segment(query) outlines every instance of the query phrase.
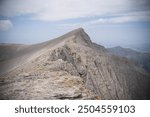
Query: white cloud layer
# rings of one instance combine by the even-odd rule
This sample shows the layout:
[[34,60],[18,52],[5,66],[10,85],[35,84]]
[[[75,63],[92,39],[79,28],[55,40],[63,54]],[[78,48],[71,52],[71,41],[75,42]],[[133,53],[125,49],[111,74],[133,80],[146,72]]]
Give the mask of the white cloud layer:
[[0,20],[0,31],[4,31],[8,30],[13,27],[13,25],[11,21],[9,20]]
[[61,27],[83,27],[93,25],[103,25],[103,24],[105,25],[120,24],[134,22],[146,21],[150,21],[150,11],[148,10],[149,11],[140,12],[142,11],[129,13],[123,14],[118,14],[114,16],[109,17],[99,18],[92,20],[91,20],[84,22],[74,23],[70,23],[62,24]]
[[27,14],[32,15],[32,19],[42,20],[47,21],[56,21],[70,19],[86,17],[101,16],[106,16],[122,13],[126,13],[134,11],[146,10],[149,9],[149,4],[148,0],[102,0],[1,0],[0,7],[0,14],[1,16],[5,16],[12,17],[10,16],[29,15]]
[[124,14],[108,18],[99,18],[99,19],[87,22],[84,24],[114,24],[127,23],[131,22],[146,21],[150,21],[150,13],[149,15],[150,11],[146,12],[147,11],[143,12],[137,12],[126,14]]

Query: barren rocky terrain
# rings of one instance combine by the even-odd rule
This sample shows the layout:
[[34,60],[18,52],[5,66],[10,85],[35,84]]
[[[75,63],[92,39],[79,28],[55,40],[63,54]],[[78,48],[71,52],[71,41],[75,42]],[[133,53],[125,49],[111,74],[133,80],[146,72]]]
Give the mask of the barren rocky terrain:
[[43,43],[32,45],[20,45],[16,44],[0,45],[0,99],[150,99],[150,78],[149,73],[142,68],[137,65],[133,62],[125,58],[115,56],[109,53],[103,46],[93,43],[83,29],[79,28],[68,33],[58,38]]

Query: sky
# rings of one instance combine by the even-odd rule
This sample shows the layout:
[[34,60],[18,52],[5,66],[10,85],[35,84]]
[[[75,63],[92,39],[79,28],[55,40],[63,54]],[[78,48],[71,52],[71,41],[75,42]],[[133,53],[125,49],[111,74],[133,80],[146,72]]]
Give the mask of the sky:
[[106,47],[119,46],[135,45],[144,44],[150,44],[150,5],[149,0],[0,0],[0,43],[14,43],[29,44],[33,44],[43,42],[60,36],[65,33],[74,29],[82,27],[88,34],[91,38],[92,41],[102,45]]

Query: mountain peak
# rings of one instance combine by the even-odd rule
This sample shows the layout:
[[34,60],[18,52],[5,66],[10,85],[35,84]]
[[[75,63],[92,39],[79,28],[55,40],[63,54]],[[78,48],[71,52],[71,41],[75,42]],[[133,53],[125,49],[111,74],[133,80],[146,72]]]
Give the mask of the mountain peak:
[[92,42],[91,41],[90,37],[88,35],[84,30],[83,28],[79,28],[77,29],[76,29],[72,31],[67,33],[68,34],[63,35],[63,37],[67,38],[65,37],[75,36],[72,40],[77,43],[86,45],[90,46]]
[[82,32],[85,33],[84,29],[81,27],[79,28],[78,28],[74,30],[72,31],[76,33]]
[[73,42],[77,43],[81,45],[91,46],[91,42],[92,43],[89,36],[88,35],[84,30],[83,28],[79,28],[75,29],[61,36],[56,39],[58,41],[56,42],[66,41],[67,40],[68,41],[69,40]]
[[67,36],[71,35],[74,35],[84,33],[86,33],[83,28],[79,28],[75,29],[71,31],[64,35],[69,35]]

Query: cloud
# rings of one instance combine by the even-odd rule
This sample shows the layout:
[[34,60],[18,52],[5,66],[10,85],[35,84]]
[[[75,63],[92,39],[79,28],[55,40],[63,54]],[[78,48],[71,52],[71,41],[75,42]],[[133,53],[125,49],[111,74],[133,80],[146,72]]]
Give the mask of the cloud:
[[133,14],[124,15],[112,17],[110,18],[99,18],[99,19],[87,22],[86,24],[113,24],[128,23],[132,22],[145,21],[150,21],[150,15],[148,15],[144,13],[145,14],[140,14],[140,12],[137,16],[137,13],[133,13]]
[[146,10],[149,8],[148,5],[148,0],[134,0],[134,2],[130,0],[1,0],[0,9],[0,15],[10,17],[24,15],[30,14],[32,20],[33,19],[47,21],[57,21],[71,19],[81,18],[85,17],[104,16],[108,16],[114,14],[125,13],[129,12],[142,10]]
[[123,14],[116,14],[113,16],[107,17],[97,18],[93,20],[90,20],[85,22],[73,23],[69,23],[61,24],[61,27],[85,27],[91,25],[106,25],[110,24],[108,25],[121,24],[126,23],[137,22],[150,21],[150,12],[149,10],[147,11],[142,11],[129,13]]
[[8,30],[13,27],[13,25],[11,21],[9,20],[0,20],[0,31],[4,31]]

